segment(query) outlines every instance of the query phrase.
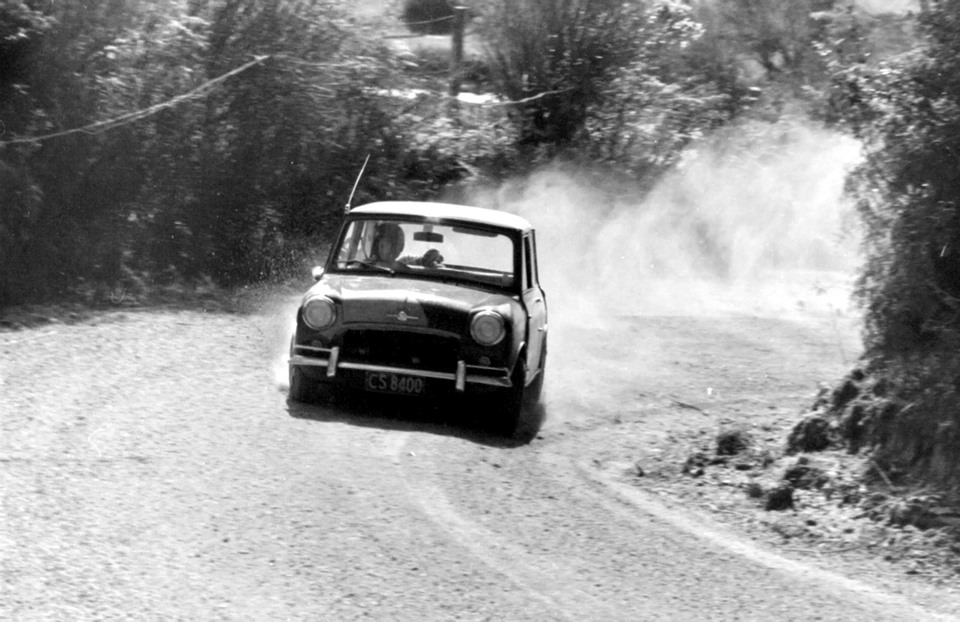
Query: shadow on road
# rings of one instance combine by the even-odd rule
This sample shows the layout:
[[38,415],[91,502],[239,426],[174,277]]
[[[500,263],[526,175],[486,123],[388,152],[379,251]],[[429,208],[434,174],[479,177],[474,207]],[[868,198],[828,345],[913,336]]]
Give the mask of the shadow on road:
[[511,436],[496,433],[493,429],[490,406],[479,403],[466,403],[463,399],[422,400],[407,398],[391,398],[361,393],[345,393],[328,400],[309,405],[287,399],[287,410],[291,417],[323,422],[339,422],[359,426],[401,431],[414,431],[461,438],[479,444],[502,448],[519,447],[530,443],[537,435],[546,417],[546,410],[541,403],[525,413],[516,433]]

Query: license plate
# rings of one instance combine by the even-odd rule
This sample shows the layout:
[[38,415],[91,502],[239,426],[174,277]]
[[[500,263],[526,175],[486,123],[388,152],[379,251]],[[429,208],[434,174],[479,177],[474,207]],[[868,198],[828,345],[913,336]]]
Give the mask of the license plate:
[[365,386],[366,390],[375,392],[411,395],[419,395],[425,392],[426,386],[426,382],[424,378],[413,376],[400,375],[386,372],[366,372]]

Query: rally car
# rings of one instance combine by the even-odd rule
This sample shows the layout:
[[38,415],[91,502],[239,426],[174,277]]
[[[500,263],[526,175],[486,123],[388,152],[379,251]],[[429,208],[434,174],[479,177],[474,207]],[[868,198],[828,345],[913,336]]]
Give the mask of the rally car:
[[353,390],[407,397],[454,396],[491,398],[490,417],[501,431],[514,431],[524,412],[540,400],[547,352],[547,308],[545,295],[539,283],[535,233],[529,221],[519,216],[495,210],[453,204],[391,201],[373,203],[349,210],[325,265],[313,269],[315,283],[306,293],[299,308],[289,356],[289,397],[295,401],[311,401],[331,391]]

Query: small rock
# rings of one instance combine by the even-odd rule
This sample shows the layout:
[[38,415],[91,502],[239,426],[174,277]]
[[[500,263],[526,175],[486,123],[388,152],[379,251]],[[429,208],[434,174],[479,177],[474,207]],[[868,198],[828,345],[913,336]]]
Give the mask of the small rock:
[[765,505],[765,510],[770,511],[781,511],[794,508],[794,488],[789,485],[782,485],[767,492],[767,497]]
[[716,454],[723,456],[729,456],[736,455],[749,448],[752,442],[752,438],[746,430],[737,428],[721,431],[717,438],[717,445]]
[[697,452],[690,455],[685,462],[682,469],[683,473],[696,477],[698,477],[704,474],[704,467],[709,463],[709,459],[703,452]]
[[803,489],[822,489],[830,480],[829,475],[822,469],[812,465],[808,461],[801,457],[796,464],[786,469],[782,478],[796,488]]
[[787,453],[795,453],[817,451],[822,451],[830,446],[833,435],[830,423],[824,416],[818,413],[814,413],[809,415],[797,424],[788,436],[787,445]]

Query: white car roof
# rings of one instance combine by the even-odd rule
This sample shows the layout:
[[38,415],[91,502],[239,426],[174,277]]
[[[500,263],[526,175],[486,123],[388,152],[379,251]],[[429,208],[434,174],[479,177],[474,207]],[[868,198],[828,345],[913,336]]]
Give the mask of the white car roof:
[[516,215],[491,209],[445,203],[433,203],[413,201],[381,201],[359,206],[350,210],[350,214],[386,216],[411,216],[422,217],[432,220],[453,220],[488,225],[522,231],[532,230],[532,225],[525,219]]

